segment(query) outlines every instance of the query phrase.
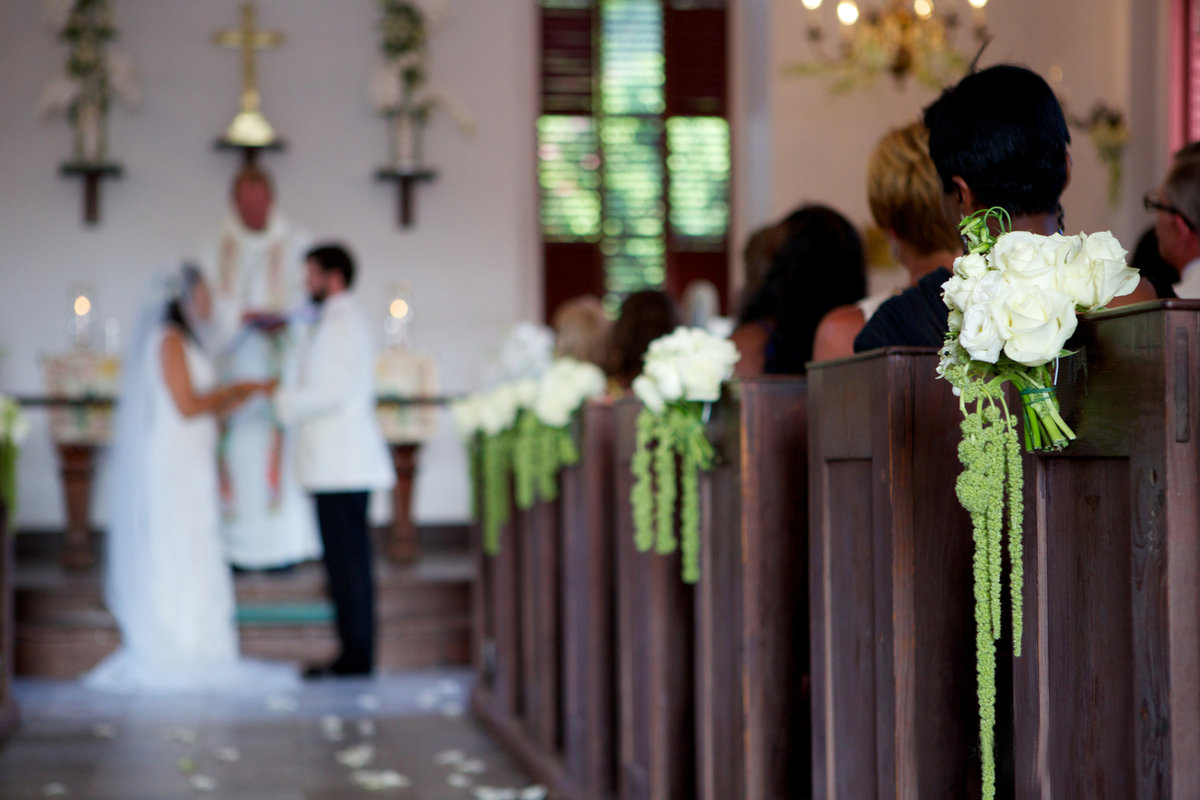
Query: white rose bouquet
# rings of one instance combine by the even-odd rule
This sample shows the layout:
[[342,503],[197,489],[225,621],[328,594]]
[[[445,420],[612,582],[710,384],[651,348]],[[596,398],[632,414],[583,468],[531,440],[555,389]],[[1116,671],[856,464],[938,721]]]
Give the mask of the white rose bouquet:
[[[637,548],[643,553],[653,548],[660,554],[673,553],[678,545],[675,533],[674,516],[677,488],[681,490],[680,529],[683,546],[683,581],[694,584],[699,578],[699,521],[698,470],[710,468],[714,453],[703,429],[706,407],[719,399],[723,383],[733,376],[733,368],[740,356],[733,343],[699,328],[681,327],[649,344],[642,373],[633,383],[633,391],[645,406],[637,419],[637,440],[632,462],[634,484],[631,494]],[[677,458],[682,471],[677,484]]]
[[[985,798],[994,798],[995,642],[1001,636],[1001,581],[1002,541],[1007,517],[1014,656],[1021,652],[1023,478],[1020,446],[1003,391],[1009,381],[1018,389],[1024,410],[1024,442],[1030,451],[1059,450],[1076,436],[1060,415],[1050,363],[1066,353],[1064,346],[1077,327],[1076,311],[1094,311],[1137,288],[1139,273],[1125,264],[1125,251],[1111,233],[1045,236],[1008,230],[1008,213],[994,208],[965,218],[959,225],[969,252],[955,261],[953,277],[943,284],[943,299],[950,310],[949,327],[937,373],[952,384],[964,416],[959,456],[964,468],[956,483],[957,498],[971,516],[975,546],[973,565],[982,766]],[[993,236],[992,225],[1002,230]]]
[[526,378],[507,382],[488,392],[473,395],[453,403],[451,410],[457,430],[468,446],[472,485],[479,488],[482,497],[473,497],[474,511],[482,521],[485,553],[498,553],[500,529],[510,518],[510,472],[517,507],[529,509],[538,498],[549,501],[558,497],[557,475],[562,466],[577,463],[580,454],[569,429],[575,413],[587,399],[604,394],[606,377],[597,366],[566,358],[557,360],[539,379]]
[[29,424],[16,401],[0,394],[0,500],[5,504],[10,524],[15,512],[17,496],[17,460],[20,446],[28,434]]
[[489,554],[498,553],[500,529],[510,516],[509,489],[509,474],[512,464],[515,430],[521,411],[529,405],[536,390],[536,381],[520,380],[500,385],[490,391],[476,394],[455,402],[450,409],[459,434],[467,445],[472,484],[479,494],[473,494],[473,512],[481,519],[484,551]]

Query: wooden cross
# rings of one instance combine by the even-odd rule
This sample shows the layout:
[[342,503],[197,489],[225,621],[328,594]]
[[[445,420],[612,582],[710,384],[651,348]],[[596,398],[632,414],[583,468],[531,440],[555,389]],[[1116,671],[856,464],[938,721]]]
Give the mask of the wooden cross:
[[255,51],[281,45],[283,41],[283,34],[279,32],[255,30],[255,12],[253,3],[244,3],[241,10],[242,21],[240,29],[220,31],[214,34],[213,41],[217,46],[242,50],[242,84],[241,107],[242,111],[257,111],[260,107],[260,97],[256,83],[256,72]]

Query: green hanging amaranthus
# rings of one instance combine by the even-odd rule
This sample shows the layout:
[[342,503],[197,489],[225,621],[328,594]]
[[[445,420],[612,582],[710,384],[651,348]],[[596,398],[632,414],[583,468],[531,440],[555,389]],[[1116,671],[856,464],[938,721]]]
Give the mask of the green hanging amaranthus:
[[1061,417],[1051,364],[1069,353],[1064,346],[1077,327],[1077,311],[1094,311],[1136,288],[1139,274],[1125,263],[1125,251],[1110,233],[1042,236],[1026,231],[1012,231],[1009,213],[998,207],[975,212],[959,224],[967,252],[955,261],[953,277],[943,284],[943,299],[950,310],[946,342],[941,351],[937,374],[952,384],[964,418],[958,456],[964,468],[956,483],[956,496],[971,518],[973,532],[974,614],[976,626],[976,665],[984,800],[995,797],[996,641],[1002,636],[1002,594],[1003,538],[1007,530],[1013,652],[1020,657],[1022,646],[1023,545],[1022,541],[1023,481],[1020,440],[1005,398],[1005,385],[1011,383],[1020,396],[1025,448],[1032,452],[1063,449],[1076,435]]
[[562,467],[578,464],[579,452],[568,426],[550,426],[541,421],[532,410],[522,411],[514,431],[513,460],[513,471],[517,506],[522,509],[529,509],[539,500],[552,501],[558,498],[558,475]]
[[[659,414],[644,408],[638,416],[636,444],[631,463],[634,481],[631,493],[635,534],[635,545],[641,553],[654,549],[659,555],[670,555],[682,544],[682,577],[686,583],[697,583],[700,575],[699,552],[699,472],[712,467],[714,451],[706,435],[703,420],[703,405],[699,403],[677,403],[666,407]],[[675,515],[677,500],[679,504],[679,536],[676,538]]]

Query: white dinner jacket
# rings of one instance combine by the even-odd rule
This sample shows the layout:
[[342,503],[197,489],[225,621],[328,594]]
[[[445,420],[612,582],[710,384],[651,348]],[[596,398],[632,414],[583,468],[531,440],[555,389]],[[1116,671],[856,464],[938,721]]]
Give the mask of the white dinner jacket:
[[296,426],[297,473],[300,484],[309,492],[337,492],[389,488],[395,483],[395,473],[375,414],[374,349],[365,315],[352,295],[344,291],[326,299],[307,347],[302,350],[296,375],[285,380],[275,396],[275,411],[282,424]]

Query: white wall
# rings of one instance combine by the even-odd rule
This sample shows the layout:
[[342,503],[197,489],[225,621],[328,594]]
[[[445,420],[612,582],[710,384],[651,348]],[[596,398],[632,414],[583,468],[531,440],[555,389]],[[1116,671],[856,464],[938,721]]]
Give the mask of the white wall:
[[[319,236],[344,238],[358,254],[364,300],[382,318],[381,292],[387,281],[404,278],[415,284],[415,346],[437,356],[446,390],[472,389],[482,364],[503,327],[540,309],[535,283],[536,234],[533,126],[537,105],[534,3],[457,0],[431,42],[433,81],[455,93],[474,114],[479,129],[473,139],[462,136],[445,115],[434,119],[426,147],[427,161],[440,172],[435,183],[417,189],[417,225],[406,231],[396,228],[394,188],[374,182],[372,174],[387,154],[385,126],[368,104],[366,85],[378,51],[374,0],[257,0],[260,25],[286,33],[285,47],[260,55],[259,74],[264,112],[289,143],[287,153],[264,157],[276,180],[280,208]],[[43,22],[41,1],[0,3],[0,291],[0,390],[33,394],[42,390],[38,356],[64,348],[66,296],[70,283],[84,278],[99,286],[99,314],[129,320],[138,289],[155,268],[175,261],[221,218],[236,157],[210,146],[237,109],[239,57],[209,44],[213,31],[238,24],[238,1],[175,2],[115,0],[120,49],[133,56],[142,74],[145,104],[136,114],[117,109],[110,116],[110,150],[127,168],[124,179],[104,184],[102,225],[88,229],[80,223],[80,185],[55,174],[70,148],[68,126],[61,120],[42,124],[35,115],[43,83],[61,70],[66,51]],[[447,421],[424,458],[415,500],[418,521],[459,521],[466,517],[467,495],[461,455]],[[34,413],[35,428],[21,459],[18,525],[38,528],[62,525],[56,465],[42,413]]]
[[[386,153],[385,128],[367,104],[365,85],[376,51],[374,1],[258,0],[260,24],[287,34],[286,47],[260,56],[264,111],[291,143],[287,154],[267,156],[285,211],[319,235],[345,238],[359,253],[367,297],[398,277],[416,284],[416,345],[437,355],[447,390],[470,389],[500,331],[515,319],[536,317],[540,308],[534,158],[537,69],[536,4],[531,0],[453,0],[445,25],[432,37],[433,79],[459,95],[479,121],[475,138],[462,137],[444,116],[434,121],[426,154],[440,172],[437,183],[417,189],[417,227],[405,232],[395,228],[392,188],[373,182],[370,174]],[[67,286],[84,277],[102,286],[100,315],[128,318],[136,289],[155,266],[173,261],[220,217],[235,159],[210,148],[235,109],[238,59],[209,45],[211,31],[236,24],[238,0],[191,2],[115,0],[122,49],[134,55],[143,75],[147,103],[134,115],[118,109],[111,116],[112,149],[128,170],[125,178],[104,187],[104,223],[92,230],[79,223],[80,186],[54,175],[70,144],[65,123],[39,123],[34,114],[43,82],[60,69],[65,52],[41,22],[41,2],[0,2],[0,219],[0,349],[0,389],[28,393],[41,390],[38,355],[62,348]],[[869,220],[865,194],[865,158],[884,131],[915,118],[935,93],[914,84],[898,89],[891,82],[833,97],[822,80],[783,75],[785,65],[807,58],[806,11],[797,0],[734,1],[734,250],[751,230],[804,201],[825,201],[864,226]],[[993,0],[987,11],[995,39],[983,62],[1019,61],[1046,75],[1053,64],[1063,69],[1060,89],[1080,115],[1099,98],[1123,108],[1134,126],[1121,203],[1114,209],[1105,198],[1105,174],[1087,137],[1075,133],[1074,177],[1064,199],[1068,230],[1112,229],[1130,246],[1148,221],[1138,202],[1142,191],[1159,183],[1166,161],[1166,3],[1137,0]],[[424,522],[462,520],[468,502],[461,455],[447,425],[426,454],[416,497],[416,517]],[[55,461],[41,414],[22,459],[19,525],[37,527],[62,525]]]
[[[915,119],[937,93],[912,81],[899,87],[888,77],[871,87],[833,96],[824,78],[784,76],[785,66],[812,58],[806,34],[810,13],[798,0],[751,0],[739,6],[735,46],[742,54],[735,65],[735,84],[740,93],[737,141],[749,151],[739,154],[736,243],[740,246],[748,232],[806,201],[819,201],[834,206],[861,226],[871,223],[866,198],[866,158],[884,132]],[[1043,0],[995,0],[987,5],[987,23],[995,37],[980,64],[1021,63],[1049,77],[1052,65],[1062,69],[1062,81],[1054,85],[1075,114],[1086,115],[1097,99],[1122,108],[1131,121],[1134,140],[1126,153],[1124,186],[1120,202],[1114,207],[1106,201],[1106,174],[1085,134],[1073,129],[1074,177],[1064,197],[1067,231],[1111,229],[1131,248],[1141,230],[1151,222],[1140,206],[1141,193],[1159,182],[1166,160],[1166,73],[1165,2],[1148,3],[1143,0],[1076,0],[1048,3]],[[821,7],[826,30],[836,35],[832,0]],[[955,5],[963,16],[969,11],[965,0],[943,0],[935,4],[940,10]],[[965,30],[956,37],[964,51],[975,46]],[[755,37],[765,32],[767,46],[756,49]],[[860,7],[883,5],[883,0],[859,0]],[[760,87],[762,74],[768,77],[765,94]],[[768,158],[754,158],[753,152],[767,152]]]

